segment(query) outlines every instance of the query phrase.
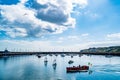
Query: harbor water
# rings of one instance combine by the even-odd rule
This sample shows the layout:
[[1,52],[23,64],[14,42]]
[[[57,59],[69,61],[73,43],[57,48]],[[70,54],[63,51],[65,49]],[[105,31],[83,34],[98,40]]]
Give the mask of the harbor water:
[[[0,80],[120,80],[120,57],[114,56],[109,56],[91,55],[68,55],[62,54],[64,55],[57,54],[59,55],[40,55],[40,57],[36,56],[37,55],[32,55],[16,56],[12,56],[0,57]],[[72,66],[87,65],[90,64],[90,68],[88,72],[83,72],[67,73],[66,71],[66,67]],[[72,60],[73,62],[72,64],[68,64],[69,60]],[[55,66],[52,64],[56,63],[56,65]]]

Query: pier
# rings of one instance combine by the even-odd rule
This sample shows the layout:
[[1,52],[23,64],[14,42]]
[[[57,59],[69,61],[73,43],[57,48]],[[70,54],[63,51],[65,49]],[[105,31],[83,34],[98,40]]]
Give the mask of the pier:
[[0,56],[9,56],[22,55],[31,55],[44,54],[79,54],[92,55],[107,55],[120,56],[120,53],[104,53],[106,52],[102,53],[97,52],[99,53],[96,52],[94,53],[92,52],[93,53],[88,52],[90,53],[86,52],[88,53],[82,52],[10,52],[4,53],[6,52],[0,52]]

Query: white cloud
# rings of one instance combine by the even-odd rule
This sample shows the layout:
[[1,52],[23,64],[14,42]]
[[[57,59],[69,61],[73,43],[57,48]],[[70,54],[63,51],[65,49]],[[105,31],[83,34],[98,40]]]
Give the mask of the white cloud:
[[87,33],[83,34],[80,35],[83,37],[89,36],[89,34]]
[[112,33],[114,34],[108,34],[107,37],[108,38],[112,39],[110,38],[115,39],[116,39],[120,38],[120,33]]
[[80,38],[77,36],[69,36],[66,38],[73,40],[78,40]]
[[[50,33],[54,34],[61,33],[69,28],[74,28],[76,23],[75,19],[71,17],[71,12],[72,14],[73,8],[77,6],[78,7],[82,7],[82,8],[86,6],[87,4],[87,0],[69,0],[71,1],[63,0],[35,0],[31,1],[27,0],[21,0],[19,3],[11,5],[0,5],[1,15],[0,13],[1,18],[0,25],[2,28],[10,27],[11,29],[18,28],[24,28],[26,30],[27,36],[34,37],[39,37],[45,34],[49,34]],[[8,30],[4,29],[7,34],[13,34],[11,33],[6,31]],[[29,6],[26,6],[27,5]],[[11,28],[12,27],[14,28]]]
[[24,4],[29,0],[20,0],[20,3]]
[[74,4],[75,2],[75,4],[78,3],[79,7],[82,8],[86,7],[88,5],[88,1],[86,0],[72,0]]
[[6,35],[7,35],[13,38],[18,37],[26,37],[27,35],[27,33],[25,29],[24,28],[20,28],[19,27],[15,28],[0,28],[1,31],[6,31]]
[[64,40],[64,37],[59,37],[58,40]]
[[82,16],[84,15],[89,18],[93,20],[99,19],[103,16],[102,15],[96,12],[90,11],[91,10],[87,10],[83,12],[79,15],[83,15]]
[[88,36],[90,35],[87,33],[83,33],[85,34],[77,35],[72,35],[61,37],[58,38],[58,41],[62,42],[61,43],[65,41],[69,42],[74,41],[76,42],[74,43],[78,42],[77,43],[82,41],[82,40],[86,41]]

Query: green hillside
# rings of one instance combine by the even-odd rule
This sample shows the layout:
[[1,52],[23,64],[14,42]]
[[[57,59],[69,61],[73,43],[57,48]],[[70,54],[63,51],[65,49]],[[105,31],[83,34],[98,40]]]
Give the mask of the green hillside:
[[120,46],[112,46],[110,47],[104,47],[92,48],[82,50],[79,52],[112,52],[115,53],[113,52],[117,53],[120,52]]

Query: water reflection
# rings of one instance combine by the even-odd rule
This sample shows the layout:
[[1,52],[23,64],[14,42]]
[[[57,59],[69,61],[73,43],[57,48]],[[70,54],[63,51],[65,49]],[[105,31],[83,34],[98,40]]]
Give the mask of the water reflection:
[[44,61],[46,64],[48,62],[47,57],[46,55]]
[[91,70],[89,70],[88,73],[90,75],[94,72]]
[[5,56],[0,59],[3,59],[4,65],[6,66],[9,59],[9,57],[7,56]]
[[109,72],[114,73],[120,73],[120,64],[115,65],[111,65],[110,64],[106,65],[100,65],[102,66],[98,65],[93,67],[97,72],[106,72],[111,73]]
[[47,66],[48,62],[49,61],[44,61],[45,68]]
[[56,63],[52,65],[54,70],[56,70],[57,64],[58,63]]
[[[76,55],[64,54],[64,57],[62,53],[62,55],[57,54],[57,56],[52,54],[53,55],[41,55],[40,54],[41,58],[39,58],[35,55],[25,56],[17,56],[5,58],[0,58],[0,80],[13,80],[17,79],[24,80],[56,80],[60,79],[65,80],[119,80],[120,78],[120,58],[118,57],[112,57],[114,56],[107,58],[109,57],[102,56],[98,56]],[[66,73],[66,67],[71,66],[85,65],[89,65],[89,67],[91,63],[92,64],[89,71],[88,72],[84,72],[70,73]],[[71,64],[67,63],[71,60],[75,62]],[[72,56],[74,57],[71,57]],[[106,77],[108,78],[105,78]]]
[[57,65],[56,58],[55,60],[54,58],[53,63],[52,65],[54,70],[56,70]]

